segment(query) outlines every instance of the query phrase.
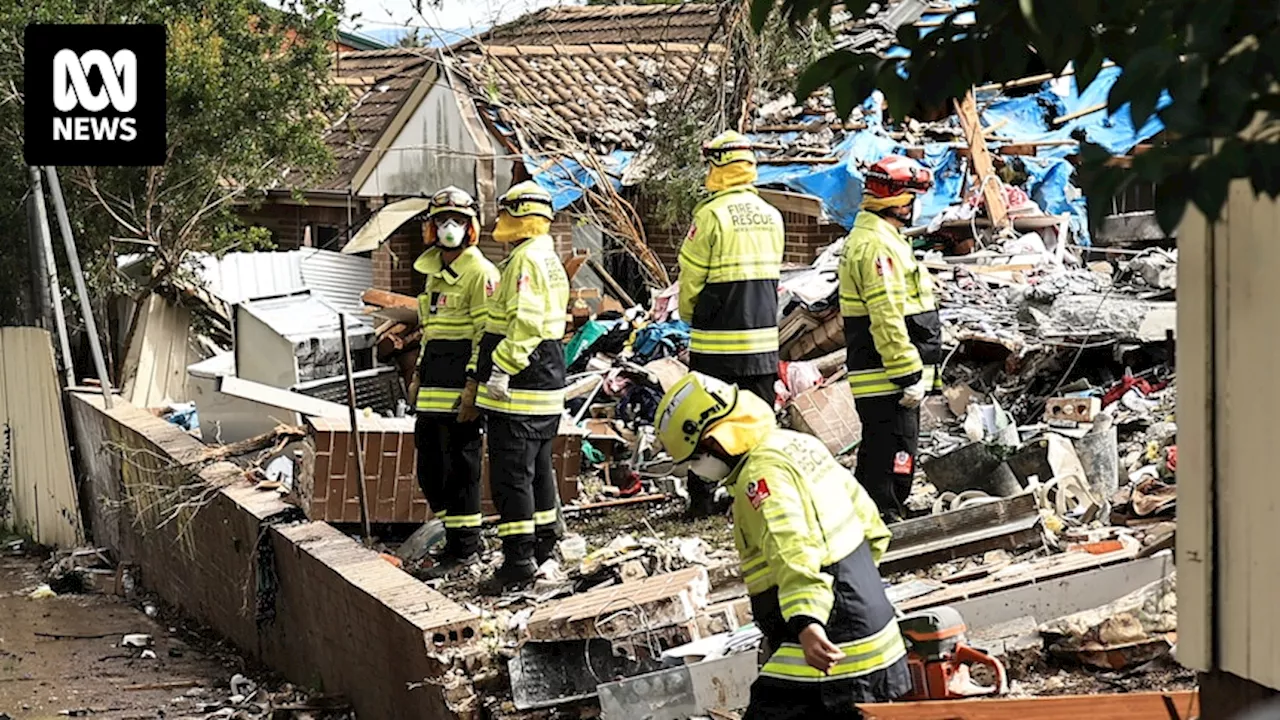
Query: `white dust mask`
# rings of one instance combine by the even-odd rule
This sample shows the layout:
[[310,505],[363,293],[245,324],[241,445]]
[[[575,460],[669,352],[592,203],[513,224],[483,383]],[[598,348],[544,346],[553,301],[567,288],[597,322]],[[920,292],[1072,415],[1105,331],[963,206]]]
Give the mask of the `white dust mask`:
[[436,230],[437,239],[440,245],[446,248],[456,248],[460,246],[465,238],[465,224],[455,220],[450,219],[437,223]]
[[699,453],[690,459],[687,466],[689,472],[707,481],[720,483],[731,474],[733,468],[723,460],[709,453]]

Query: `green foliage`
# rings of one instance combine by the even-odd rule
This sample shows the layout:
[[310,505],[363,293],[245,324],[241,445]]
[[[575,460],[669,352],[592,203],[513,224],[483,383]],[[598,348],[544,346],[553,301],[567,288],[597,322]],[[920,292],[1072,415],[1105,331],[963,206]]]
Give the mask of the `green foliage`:
[[[163,284],[190,251],[221,253],[266,244],[265,230],[242,227],[233,211],[237,204],[252,202],[261,189],[278,184],[287,169],[320,173],[333,162],[321,138],[329,120],[339,112],[345,96],[328,82],[331,40],[336,37],[342,0],[289,0],[280,11],[253,0],[103,0],[92,4],[70,0],[44,0],[38,3],[0,0],[0,109],[0,156],[8,165],[0,175],[0,260],[23,267],[27,264],[25,213],[21,201],[27,191],[22,155],[22,39],[26,23],[163,23],[168,32],[167,83],[168,162],[162,167],[61,168],[61,173],[76,237],[96,295],[119,288],[114,270],[116,252],[151,252],[154,258],[152,285]],[[0,306],[21,290],[11,282],[0,283]],[[142,243],[118,244],[118,237]]]
[[730,57],[708,56],[706,61],[719,69],[715,77],[708,78],[696,69],[689,83],[676,95],[655,110],[656,125],[649,135],[650,146],[645,160],[651,168],[640,185],[641,194],[655,202],[654,215],[661,225],[670,227],[688,223],[695,207],[707,194],[703,186],[706,169],[701,153],[701,144],[725,129],[744,129],[739,122],[744,116],[743,106],[751,102],[762,103],[793,90],[795,77],[803,68],[821,58],[831,46],[831,34],[824,29],[812,25],[794,28],[775,24],[756,32],[749,27],[745,17],[737,17],[732,7],[721,13],[729,25],[724,34],[729,38]]
[[[1167,89],[1174,102],[1158,113],[1167,128],[1166,143],[1138,157],[1129,168],[1106,167],[1107,154],[1097,148],[1082,147],[1082,177],[1092,211],[1102,212],[1113,196],[1135,181],[1158,182],[1157,214],[1166,231],[1176,227],[1189,201],[1212,219],[1218,218],[1231,179],[1248,178],[1256,194],[1280,195],[1280,84],[1280,3],[1270,0],[1076,0],[1068,3],[1057,0],[974,0],[926,35],[912,25],[900,29],[897,41],[912,53],[903,63],[909,82],[897,76],[898,65],[873,55],[838,51],[811,65],[800,77],[800,95],[829,84],[842,113],[850,110],[874,88],[883,90],[892,117],[929,115],[974,85],[1007,81],[1045,72],[1060,73],[1071,64],[1082,86],[1092,81],[1108,58],[1124,71],[1109,94],[1108,107],[1113,112],[1127,105],[1134,124],[1141,125],[1153,114],[1162,91]],[[764,27],[775,18],[800,26],[814,18],[827,25],[834,0],[751,0],[753,27]],[[847,0],[842,6],[856,17],[865,14],[874,0]],[[957,23],[961,15],[972,12],[973,24]]]

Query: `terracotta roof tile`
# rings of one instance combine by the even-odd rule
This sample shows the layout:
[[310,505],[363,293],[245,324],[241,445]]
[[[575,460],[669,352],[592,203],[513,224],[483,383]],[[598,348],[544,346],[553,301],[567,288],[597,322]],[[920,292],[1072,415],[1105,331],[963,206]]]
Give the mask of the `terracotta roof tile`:
[[622,44],[503,46],[477,48],[460,56],[459,76],[469,81],[475,98],[497,97],[491,110],[504,125],[521,125],[527,138],[546,142],[550,134],[529,126],[528,120],[540,117],[554,124],[557,117],[579,140],[590,142],[599,150],[636,149],[645,142],[645,122],[659,104],[674,96],[693,73],[697,83],[709,81],[700,68],[724,51],[719,45],[700,46],[687,44]]
[[296,172],[286,176],[285,185],[292,187],[297,186],[315,190],[344,190],[348,188],[355,174],[376,142],[410,94],[417,83],[432,66],[431,57],[419,49],[392,48],[384,50],[347,52],[338,56],[333,73],[352,91],[353,102],[347,113],[335,120],[324,138],[334,157],[335,169],[326,177],[311,180]]
[[585,45],[596,43],[684,43],[697,46],[720,38],[720,10],[715,2],[687,2],[672,5],[616,6],[559,6],[538,11],[485,33],[479,39],[488,45]]

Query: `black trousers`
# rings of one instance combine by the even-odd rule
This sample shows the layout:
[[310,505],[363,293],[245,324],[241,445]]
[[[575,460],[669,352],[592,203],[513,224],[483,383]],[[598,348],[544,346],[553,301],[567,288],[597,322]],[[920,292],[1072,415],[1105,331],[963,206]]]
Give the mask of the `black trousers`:
[[552,457],[554,434],[530,430],[532,425],[545,425],[542,418],[531,419],[497,413],[488,413],[490,478],[494,501],[500,516],[498,534],[503,543],[504,561],[508,563],[531,561],[541,562],[547,559],[561,533],[558,492]]
[[480,550],[481,511],[481,469],[484,422],[460,423],[451,414],[419,413],[414,427],[418,481],[433,513],[444,522],[446,529],[446,552],[462,558]]
[[855,404],[862,426],[862,439],[857,452],[856,477],[873,499],[883,515],[905,517],[905,503],[911,494],[919,436],[919,408],[906,408],[899,404],[900,396],[855,398]]

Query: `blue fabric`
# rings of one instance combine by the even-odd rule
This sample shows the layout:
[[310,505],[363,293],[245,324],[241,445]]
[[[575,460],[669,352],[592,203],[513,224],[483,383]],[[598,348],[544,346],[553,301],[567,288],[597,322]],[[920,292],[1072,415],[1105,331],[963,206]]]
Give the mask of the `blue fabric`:
[[[557,212],[571,205],[583,195],[583,188],[593,187],[600,181],[596,173],[573,159],[532,156],[525,156],[524,163],[526,169],[537,183],[552,195],[553,207]],[[600,159],[605,174],[616,191],[622,189],[621,178],[633,155],[630,151],[618,150]]]
[[676,320],[651,324],[643,328],[637,333],[633,346],[634,360],[641,365],[656,359],[675,356],[690,344],[690,326],[682,320]]

